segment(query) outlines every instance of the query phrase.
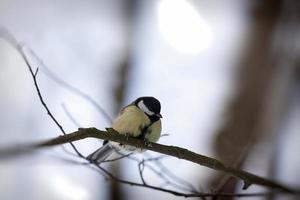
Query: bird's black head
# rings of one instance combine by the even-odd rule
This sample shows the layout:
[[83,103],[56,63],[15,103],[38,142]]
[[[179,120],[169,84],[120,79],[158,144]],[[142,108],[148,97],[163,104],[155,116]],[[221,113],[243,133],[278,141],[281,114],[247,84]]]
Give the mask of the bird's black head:
[[152,97],[141,97],[135,100],[135,105],[141,109],[144,113],[148,115],[151,120],[152,121],[156,121],[160,118],[162,118],[161,113],[160,115],[161,107],[160,103],[156,98]]

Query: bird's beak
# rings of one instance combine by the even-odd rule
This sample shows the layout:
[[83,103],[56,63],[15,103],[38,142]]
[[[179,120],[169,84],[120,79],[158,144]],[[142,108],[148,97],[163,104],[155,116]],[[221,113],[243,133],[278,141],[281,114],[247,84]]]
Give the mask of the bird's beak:
[[161,114],[156,114],[157,117],[162,118],[163,118]]

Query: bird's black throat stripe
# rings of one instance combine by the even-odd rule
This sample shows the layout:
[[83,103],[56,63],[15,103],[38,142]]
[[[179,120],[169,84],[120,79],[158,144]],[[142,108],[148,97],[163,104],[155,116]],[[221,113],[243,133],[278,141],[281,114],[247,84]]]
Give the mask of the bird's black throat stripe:
[[135,138],[144,140],[146,136],[147,132],[148,134],[148,128],[154,123],[150,123],[150,124],[144,127],[140,127],[140,131],[141,131],[140,135],[136,136]]

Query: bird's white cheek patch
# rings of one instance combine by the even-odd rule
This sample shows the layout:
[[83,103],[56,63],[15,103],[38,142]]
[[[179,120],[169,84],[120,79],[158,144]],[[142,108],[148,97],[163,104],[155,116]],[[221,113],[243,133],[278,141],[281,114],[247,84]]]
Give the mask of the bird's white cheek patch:
[[138,106],[142,111],[151,116],[152,115],[154,115],[154,112],[150,111],[146,106],[143,101],[140,101],[138,104]]

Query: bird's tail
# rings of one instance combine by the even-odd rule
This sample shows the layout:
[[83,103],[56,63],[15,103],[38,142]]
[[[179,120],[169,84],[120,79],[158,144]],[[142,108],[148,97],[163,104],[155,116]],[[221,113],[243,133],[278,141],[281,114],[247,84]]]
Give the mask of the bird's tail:
[[114,149],[112,145],[109,142],[105,144],[94,152],[90,154],[87,158],[91,161],[99,164],[100,163],[102,162],[114,152]]

